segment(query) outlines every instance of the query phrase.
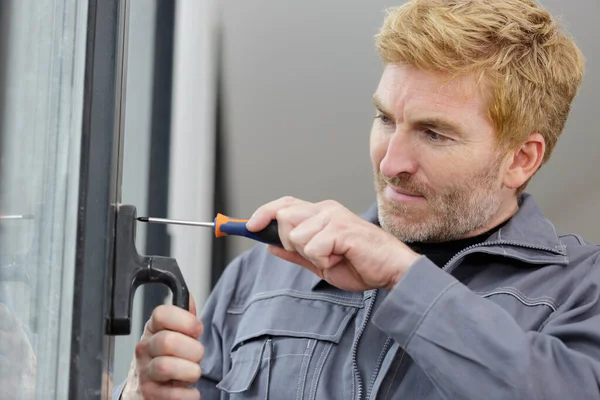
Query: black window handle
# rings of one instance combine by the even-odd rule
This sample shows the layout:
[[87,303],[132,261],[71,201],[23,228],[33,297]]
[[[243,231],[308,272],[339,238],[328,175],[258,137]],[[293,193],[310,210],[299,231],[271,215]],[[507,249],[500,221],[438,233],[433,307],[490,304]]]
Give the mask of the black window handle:
[[138,253],[135,246],[136,208],[131,205],[119,205],[117,209],[116,222],[114,260],[111,277],[110,311],[107,323],[107,335],[129,335],[131,331],[131,321],[134,295],[137,288],[143,284],[154,283],[161,283],[170,288],[173,294],[173,304],[189,311],[189,291],[177,262],[174,258],[155,256],[143,256]]

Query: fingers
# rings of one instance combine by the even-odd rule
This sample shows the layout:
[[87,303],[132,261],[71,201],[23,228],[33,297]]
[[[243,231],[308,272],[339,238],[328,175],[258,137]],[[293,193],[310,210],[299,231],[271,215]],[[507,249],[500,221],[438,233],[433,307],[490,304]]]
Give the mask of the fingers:
[[192,383],[196,382],[200,379],[201,373],[200,362],[204,355],[204,348],[197,338],[201,336],[203,329],[202,323],[196,316],[196,307],[194,299],[190,296],[189,312],[173,305],[163,305],[156,308],[146,325],[142,338],[135,348],[135,361],[132,365],[127,381],[126,387],[137,388],[142,394],[145,399],[200,399],[200,394],[196,389],[187,387]]
[[146,388],[142,389],[142,394],[144,399],[166,399],[189,400],[200,400],[201,396],[199,392],[196,388],[180,387],[174,386],[154,385],[150,386],[150,385]]
[[334,213],[330,210],[324,210],[303,221],[291,231],[289,232],[288,237],[291,249],[297,252],[314,265],[319,268],[328,268],[336,264],[342,259],[344,246],[342,238],[345,236],[340,230],[342,228],[339,223],[333,223]]
[[303,249],[314,237],[316,235],[324,229],[331,220],[330,214],[326,212],[321,212],[305,219],[298,225],[293,228],[287,235],[291,246],[296,249]]
[[[326,227],[316,232],[311,236],[309,241],[303,246],[303,256],[318,268],[323,269],[331,268],[341,261],[345,253],[344,244],[341,239],[339,233],[334,231],[328,224]],[[308,231],[307,235],[311,233]]]
[[187,360],[197,364],[200,362],[204,354],[204,348],[200,342],[195,339],[176,332],[168,331],[160,331],[149,340],[148,353],[150,357],[170,356]]
[[298,244],[290,234],[296,229],[299,224],[303,226],[307,224],[319,211],[318,206],[311,204],[307,204],[297,207],[290,207],[279,210],[276,214],[276,218],[278,222],[278,232],[283,248],[289,251],[296,251],[298,248]]
[[201,375],[201,369],[199,364],[186,360],[178,358],[166,356],[160,356],[154,358],[147,364],[145,374],[149,380],[156,382],[168,382],[173,380],[192,383],[198,381]]
[[[270,252],[282,258],[309,268],[311,263],[321,267],[333,265],[342,258],[331,254],[326,251],[331,251],[336,247],[335,240],[341,234],[331,227],[333,217],[337,216],[338,220],[345,219],[343,210],[348,211],[335,201],[326,201],[315,204],[289,197],[284,197],[259,207],[247,224],[248,230],[261,229],[274,219],[278,222],[278,232],[285,252],[271,248]],[[328,228],[334,235],[320,236],[325,242],[313,243],[316,236]],[[297,253],[305,259],[301,259],[291,253]],[[336,226],[341,227],[339,220]]]
[[189,311],[192,315],[197,316],[197,311],[195,301],[192,295],[190,293],[190,298]]
[[277,219],[277,212],[283,209],[294,206],[312,204],[307,202],[290,196],[286,196],[274,201],[268,203],[258,208],[247,222],[246,226],[249,231],[258,231],[265,228],[272,220]]
[[149,333],[154,334],[163,330],[168,330],[182,333],[188,336],[196,338],[202,334],[203,328],[201,321],[196,317],[195,313],[192,313],[172,305],[161,305],[154,310],[150,319],[146,325],[146,329]]
[[319,269],[314,266],[311,262],[306,259],[298,253],[293,251],[288,251],[281,247],[273,245],[269,245],[267,248],[269,252],[275,256],[297,265],[299,265],[309,270],[317,275],[322,277]]
[[290,232],[300,224],[304,224],[307,220],[324,211],[342,207],[334,201],[326,201],[315,204],[287,196],[266,204],[257,209],[246,225],[249,231],[256,231],[264,228],[273,220],[277,220],[278,224],[278,232],[282,243],[282,247],[289,251],[295,250],[292,241],[289,237]]

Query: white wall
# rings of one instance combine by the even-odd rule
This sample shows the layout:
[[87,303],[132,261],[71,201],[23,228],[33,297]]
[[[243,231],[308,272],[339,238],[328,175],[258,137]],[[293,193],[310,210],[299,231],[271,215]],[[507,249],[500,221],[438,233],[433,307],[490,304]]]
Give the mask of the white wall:
[[[169,218],[203,221],[211,221],[214,217],[213,209],[215,146],[215,69],[216,65],[215,52],[215,36],[216,10],[213,1],[179,0],[176,7],[173,91],[169,194]],[[204,229],[175,225],[170,225],[168,229],[171,237],[171,256],[177,260],[190,292],[196,301],[197,309],[200,310],[210,290],[210,280],[212,232],[208,229]]]

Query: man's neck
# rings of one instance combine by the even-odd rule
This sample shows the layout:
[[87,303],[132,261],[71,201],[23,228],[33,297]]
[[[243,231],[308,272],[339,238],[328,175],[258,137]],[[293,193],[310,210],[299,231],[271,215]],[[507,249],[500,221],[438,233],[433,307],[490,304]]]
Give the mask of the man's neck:
[[487,230],[477,235],[455,240],[435,243],[406,243],[413,251],[426,256],[437,265],[442,268],[446,265],[449,260],[461,251],[471,246],[477,245],[486,241],[493,234],[503,227],[508,219]]
[[505,201],[495,216],[489,223],[482,227],[468,234],[460,239],[467,239],[476,237],[485,233],[491,231],[495,230],[495,228],[505,223],[516,214],[519,208],[517,198],[516,196],[512,196],[509,200]]

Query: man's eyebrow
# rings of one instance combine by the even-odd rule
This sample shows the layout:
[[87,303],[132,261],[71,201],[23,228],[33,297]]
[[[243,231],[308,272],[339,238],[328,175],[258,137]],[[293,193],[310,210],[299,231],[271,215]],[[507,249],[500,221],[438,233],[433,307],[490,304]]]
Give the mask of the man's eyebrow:
[[440,130],[454,133],[461,134],[462,132],[461,128],[457,125],[451,122],[441,118],[435,117],[429,117],[425,118],[419,119],[415,121],[415,124],[435,130]]
[[383,113],[387,115],[391,115],[392,113],[389,112],[383,105],[381,101],[377,95],[373,95],[373,104],[376,109]]
[[[445,119],[438,117],[427,117],[416,120],[414,124],[434,130],[440,130],[445,132],[454,133],[458,135],[462,135],[462,130],[459,125],[453,123]],[[386,109],[377,95],[375,94],[373,97],[373,104],[375,108],[387,116],[394,115]]]

